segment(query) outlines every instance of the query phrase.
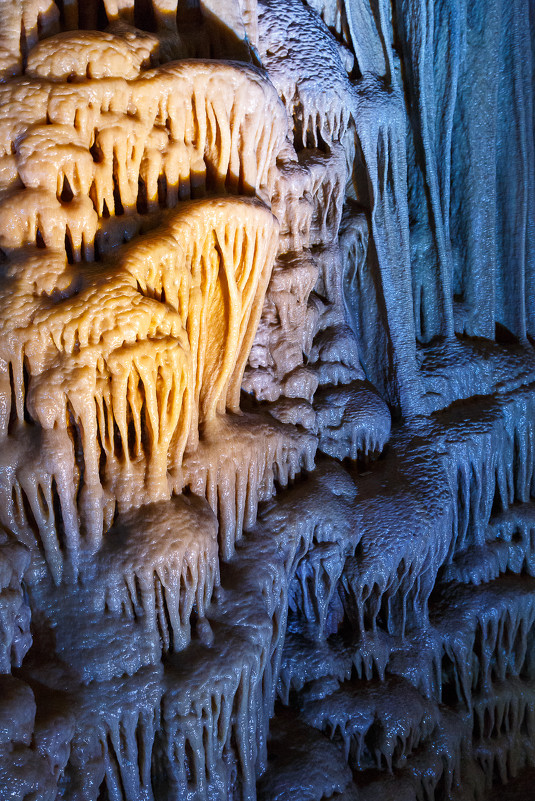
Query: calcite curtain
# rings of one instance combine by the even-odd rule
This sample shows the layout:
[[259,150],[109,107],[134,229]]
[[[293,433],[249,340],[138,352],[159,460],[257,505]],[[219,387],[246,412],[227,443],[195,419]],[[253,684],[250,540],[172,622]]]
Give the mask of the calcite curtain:
[[0,0],[0,798],[14,801],[487,801],[530,798],[535,760],[535,242],[534,56],[535,4],[524,0]]

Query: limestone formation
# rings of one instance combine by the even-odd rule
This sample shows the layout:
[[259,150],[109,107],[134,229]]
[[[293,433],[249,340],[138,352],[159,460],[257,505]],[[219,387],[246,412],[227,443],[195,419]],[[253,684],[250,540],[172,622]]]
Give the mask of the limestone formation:
[[535,295],[533,72],[535,20],[529,0],[122,0],[0,0],[0,799],[31,801],[482,801],[508,781],[522,793],[535,766]]

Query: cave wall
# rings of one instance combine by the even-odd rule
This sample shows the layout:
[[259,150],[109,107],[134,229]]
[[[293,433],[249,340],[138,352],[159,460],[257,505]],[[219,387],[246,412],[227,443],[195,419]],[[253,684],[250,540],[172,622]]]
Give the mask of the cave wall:
[[533,53],[535,18],[530,0],[97,0],[0,0],[0,796],[15,801],[372,801],[481,801],[535,766],[535,410]]

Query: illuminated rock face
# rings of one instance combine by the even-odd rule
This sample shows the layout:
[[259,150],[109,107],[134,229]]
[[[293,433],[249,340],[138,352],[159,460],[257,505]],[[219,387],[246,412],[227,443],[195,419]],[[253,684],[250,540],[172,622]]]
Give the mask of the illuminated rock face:
[[535,763],[535,438],[534,273],[535,265],[532,52],[535,23],[529,0],[464,3],[460,0],[103,0],[0,0],[0,798],[75,801],[392,800],[477,801]]

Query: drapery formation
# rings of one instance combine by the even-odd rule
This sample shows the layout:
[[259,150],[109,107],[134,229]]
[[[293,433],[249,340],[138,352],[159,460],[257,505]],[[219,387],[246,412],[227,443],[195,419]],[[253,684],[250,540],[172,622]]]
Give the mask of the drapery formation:
[[528,0],[150,0],[0,0],[0,797],[46,801],[288,801],[299,800],[478,801],[534,763],[535,515],[535,357],[533,353],[533,14]]

